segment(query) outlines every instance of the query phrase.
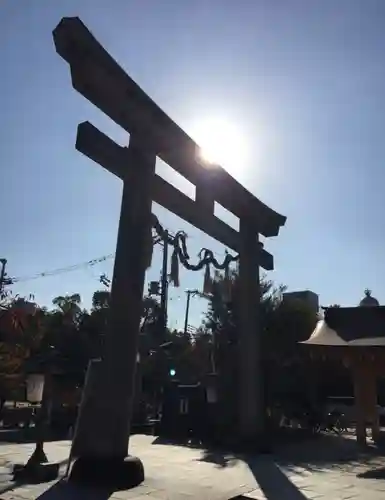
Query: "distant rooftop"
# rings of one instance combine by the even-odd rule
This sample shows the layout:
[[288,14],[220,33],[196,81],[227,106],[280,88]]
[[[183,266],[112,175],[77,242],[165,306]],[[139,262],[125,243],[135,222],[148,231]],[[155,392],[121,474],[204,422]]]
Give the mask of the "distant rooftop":
[[365,294],[364,298],[360,301],[359,306],[362,307],[373,307],[380,306],[380,304],[378,300],[371,295],[371,291],[368,289],[367,288],[364,292]]
[[339,346],[385,346],[385,306],[378,306],[374,307],[331,307],[325,309],[324,319],[318,322],[316,327],[309,339],[304,344]]

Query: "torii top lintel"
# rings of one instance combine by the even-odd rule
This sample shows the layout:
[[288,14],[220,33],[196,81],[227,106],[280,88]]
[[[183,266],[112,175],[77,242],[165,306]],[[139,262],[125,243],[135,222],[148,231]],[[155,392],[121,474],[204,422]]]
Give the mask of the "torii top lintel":
[[214,200],[238,217],[248,217],[256,233],[269,237],[278,235],[280,227],[285,224],[286,218],[268,207],[252,194],[221,167],[205,169],[199,161],[197,156],[198,146],[127,74],[95,38],[79,18],[73,17],[62,19],[53,32],[56,51],[70,64],[73,87],[129,133],[140,132],[149,138],[159,157],[196,186],[205,186]]

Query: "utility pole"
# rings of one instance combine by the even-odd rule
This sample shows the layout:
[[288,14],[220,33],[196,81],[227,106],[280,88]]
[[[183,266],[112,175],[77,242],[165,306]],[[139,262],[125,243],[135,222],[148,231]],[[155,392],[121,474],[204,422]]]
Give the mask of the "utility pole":
[[161,298],[160,302],[161,316],[161,327],[163,335],[165,336],[167,325],[167,315],[168,293],[168,279],[167,275],[168,257],[168,246],[169,234],[167,230],[165,230],[163,238],[163,260],[162,264],[161,285]]
[[3,258],[1,258],[0,261],[1,266],[0,277],[0,295],[3,291],[3,287],[4,288],[6,272],[5,272],[7,261],[7,259]]
[[[187,335],[189,328],[188,322],[189,314],[190,302],[191,296],[198,296],[202,298],[210,299],[210,296],[195,289],[196,290],[186,290],[187,297],[186,306],[185,318],[184,329],[184,335]],[[213,349],[210,354],[211,363],[212,367],[212,373],[216,373],[215,364],[215,359]],[[214,347],[215,345],[215,333],[213,334],[214,340]]]
[[191,296],[195,296],[197,295],[202,296],[203,294],[197,290],[186,290],[187,297],[186,306],[185,316],[184,331],[184,335],[186,335],[188,330],[188,320],[189,316],[190,300]]

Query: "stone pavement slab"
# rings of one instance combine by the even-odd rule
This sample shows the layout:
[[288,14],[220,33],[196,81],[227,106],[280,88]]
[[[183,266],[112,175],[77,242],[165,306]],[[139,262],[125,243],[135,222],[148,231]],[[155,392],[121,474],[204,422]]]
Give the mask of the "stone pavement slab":
[[[385,472],[381,475],[384,479],[358,477],[369,470],[385,468],[385,458],[377,455],[336,457],[334,461],[319,458],[323,454],[321,442],[305,444],[281,454],[238,458],[230,454],[210,453],[200,449],[172,445],[152,444],[158,442],[153,436],[132,436],[130,443],[130,453],[140,456],[145,466],[146,476],[145,482],[133,490],[113,492],[82,490],[62,481],[36,485],[24,485],[16,486],[4,481],[2,486],[0,481],[0,500],[167,500],[185,500],[189,499],[210,500],[248,499],[267,500],[304,500],[308,499],[349,500],[385,500]],[[12,461],[25,462],[33,449],[33,445],[0,445],[0,466],[6,471]],[[62,462],[62,474],[64,473],[65,461],[69,453],[70,441],[47,443],[45,449],[50,460]],[[318,458],[314,459],[314,452],[318,452]]]

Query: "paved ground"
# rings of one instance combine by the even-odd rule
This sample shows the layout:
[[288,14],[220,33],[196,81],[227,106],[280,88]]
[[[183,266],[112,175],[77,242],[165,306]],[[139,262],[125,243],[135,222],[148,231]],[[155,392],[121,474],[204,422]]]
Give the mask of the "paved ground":
[[[33,445],[0,444],[0,500],[126,500],[185,500],[189,499],[210,500],[248,499],[289,500],[323,499],[334,500],[379,500],[385,498],[385,457],[373,449],[365,454],[358,453],[351,439],[343,440],[327,438],[304,444],[293,445],[274,455],[244,458],[218,453],[208,453],[195,448],[159,444],[153,437],[139,435],[131,437],[131,451],[143,459],[147,477],[145,483],[134,490],[111,493],[106,492],[77,490],[62,481],[40,485],[26,485],[16,486],[10,482],[9,467],[11,463],[25,461],[33,450]],[[47,443],[46,452],[50,459],[62,462],[63,475],[69,451],[69,441]],[[367,475],[375,477],[361,477]]]

